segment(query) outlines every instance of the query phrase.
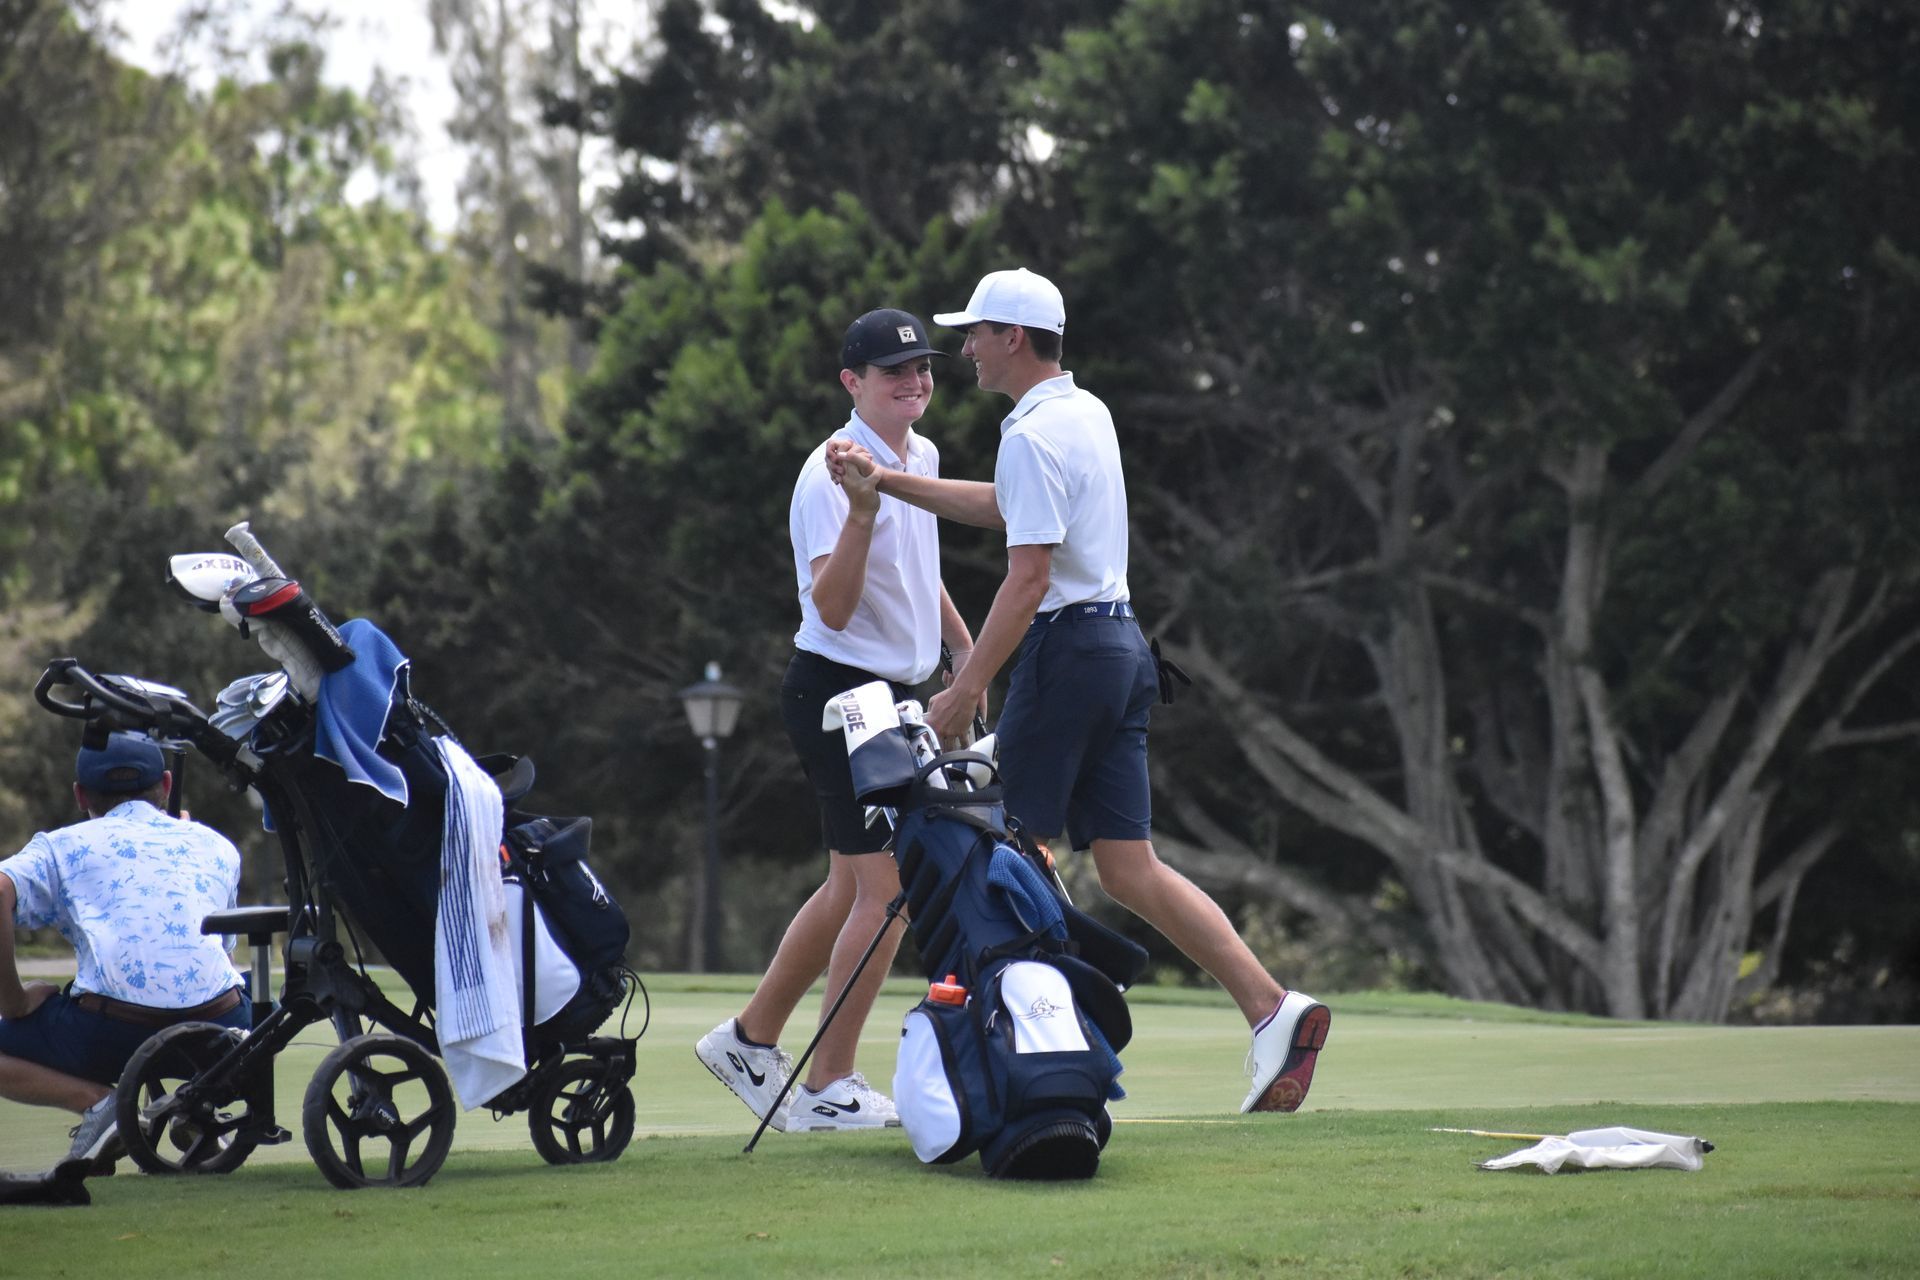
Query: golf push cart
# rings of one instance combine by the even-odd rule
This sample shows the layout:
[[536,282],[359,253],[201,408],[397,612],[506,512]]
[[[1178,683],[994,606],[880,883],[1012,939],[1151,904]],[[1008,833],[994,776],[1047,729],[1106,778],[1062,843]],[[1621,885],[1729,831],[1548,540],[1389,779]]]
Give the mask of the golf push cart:
[[[204,918],[202,933],[244,936],[252,946],[250,1033],[193,1021],[162,1028],[135,1053],[117,1085],[118,1130],[134,1163],[149,1173],[232,1172],[258,1147],[292,1139],[276,1113],[274,1059],[311,1025],[329,1023],[338,1040],[308,1083],[300,1112],[306,1145],[321,1173],[338,1188],[423,1185],[444,1163],[453,1139],[457,1100],[440,1056],[449,1013],[436,1007],[436,933],[448,932],[440,887],[469,828],[492,832],[470,810],[498,803],[500,884],[509,922],[519,1031],[525,1073],[481,1101],[496,1117],[526,1112],[534,1148],[551,1164],[615,1160],[634,1131],[634,1037],[597,1034],[616,1006],[645,990],[620,956],[628,937],[626,919],[586,864],[588,819],[544,819],[516,808],[533,781],[532,761],[510,756],[468,758],[436,714],[410,695],[407,661],[378,629],[359,619],[337,630],[240,524],[227,533],[240,555],[174,556],[170,580],[203,609],[221,612],[283,667],[234,682],[221,692],[210,716],[175,688],[130,676],[97,674],[70,657],[49,664],[33,691],[46,710],[83,721],[91,740],[119,730],[149,735],[170,755],[177,780],[187,747],[211,762],[232,787],[255,792],[284,853],[286,905],[237,907]],[[369,943],[416,998],[411,1012],[392,1002],[366,970]],[[276,1002],[271,989],[271,941],[283,933],[284,982]],[[493,849],[468,859],[490,877]]]

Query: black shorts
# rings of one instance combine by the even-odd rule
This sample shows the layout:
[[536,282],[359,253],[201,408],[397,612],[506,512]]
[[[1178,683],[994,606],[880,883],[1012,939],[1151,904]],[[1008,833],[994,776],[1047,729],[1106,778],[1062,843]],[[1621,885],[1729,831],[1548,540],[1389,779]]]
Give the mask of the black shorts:
[[[821,730],[821,719],[827,703],[848,690],[882,678],[805,650],[797,650],[780,685],[782,721],[812,787],[820,811],[823,842],[829,850],[845,854],[883,852],[891,832],[884,819],[869,827],[865,824],[864,807],[855,798],[843,732]],[[907,687],[889,681],[896,702],[910,695]]]

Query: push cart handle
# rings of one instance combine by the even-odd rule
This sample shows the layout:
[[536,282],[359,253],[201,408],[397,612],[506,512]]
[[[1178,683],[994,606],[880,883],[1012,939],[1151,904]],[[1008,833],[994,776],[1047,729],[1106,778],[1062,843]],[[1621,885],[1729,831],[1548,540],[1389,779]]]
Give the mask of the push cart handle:
[[[148,704],[129,697],[105,684],[73,658],[63,658],[52,661],[43,672],[34,689],[35,700],[44,708],[58,715],[81,719],[96,719],[106,710],[110,710],[138,722],[148,722],[154,718],[154,709]],[[72,701],[56,696],[53,690],[76,686],[84,695],[78,700]]]

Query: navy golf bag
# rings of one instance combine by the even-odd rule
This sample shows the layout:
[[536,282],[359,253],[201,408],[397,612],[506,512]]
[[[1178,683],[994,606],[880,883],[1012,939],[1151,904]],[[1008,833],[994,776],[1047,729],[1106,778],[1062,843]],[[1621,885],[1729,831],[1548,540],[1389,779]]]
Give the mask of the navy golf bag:
[[1121,991],[1136,979],[1147,958],[1144,950],[1076,909],[1061,890],[1043,853],[1010,832],[992,763],[982,756],[958,753],[934,757],[889,797],[897,816],[893,846],[930,994],[905,1017],[893,1095],[917,1154],[926,1163],[949,1163],[978,1151],[989,1176],[1040,1180],[1092,1177],[1112,1128],[1106,1103],[1122,1096],[1118,1053],[1131,1039],[1131,1020]]

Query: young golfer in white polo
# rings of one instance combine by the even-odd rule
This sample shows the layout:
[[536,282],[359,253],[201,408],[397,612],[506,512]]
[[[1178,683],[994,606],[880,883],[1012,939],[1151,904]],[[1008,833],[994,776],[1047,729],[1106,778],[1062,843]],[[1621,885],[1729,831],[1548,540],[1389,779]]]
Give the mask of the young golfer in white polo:
[[[899,501],[883,499],[872,482],[833,483],[825,469],[824,444],[809,455],[796,480],[789,523],[802,619],[781,691],[782,719],[815,794],[829,857],[829,877],[794,917],[766,973],[742,1012],[698,1041],[697,1056],[715,1075],[762,1117],[785,1084],[793,1064],[776,1042],[800,999],[825,969],[829,1009],[901,887],[883,824],[870,828],[856,799],[842,734],[821,730],[824,705],[848,689],[884,679],[901,699],[936,672],[943,640],[962,659],[972,640],[941,582],[936,518]],[[884,308],[861,315],[844,335],[839,380],[852,399],[851,417],[831,439],[855,442],[886,471],[928,478],[938,477],[938,450],[912,427],[926,411],[933,391],[932,356],[925,325],[910,313]],[[853,1069],[858,1038],[898,943],[900,929],[890,927],[809,1061],[809,1073],[770,1125],[788,1132],[898,1125],[895,1106]]]

